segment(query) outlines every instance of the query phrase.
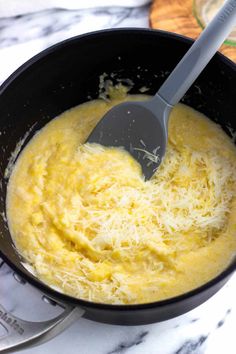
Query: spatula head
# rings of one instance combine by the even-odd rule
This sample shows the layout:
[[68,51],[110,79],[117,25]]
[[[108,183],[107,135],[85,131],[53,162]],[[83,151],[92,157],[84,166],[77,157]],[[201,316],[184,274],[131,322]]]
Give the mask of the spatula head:
[[86,141],[92,143],[98,143],[104,146],[121,147],[125,148],[141,165],[144,176],[146,180],[150,179],[160,164],[165,153],[167,135],[161,119],[159,120],[151,109],[145,106],[145,102],[125,102],[114,107],[106,113],[106,114],[94,129]]

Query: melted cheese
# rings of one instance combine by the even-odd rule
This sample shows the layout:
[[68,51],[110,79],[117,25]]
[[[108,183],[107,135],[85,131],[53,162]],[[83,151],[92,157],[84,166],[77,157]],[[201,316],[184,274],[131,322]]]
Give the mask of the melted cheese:
[[[143,303],[171,297],[201,285],[221,272],[229,263],[235,254],[236,246],[236,210],[235,187],[236,150],[231,141],[219,127],[197,112],[183,105],[178,105],[172,112],[169,127],[169,142],[164,162],[150,181],[144,181],[139,164],[123,149],[107,148],[94,144],[83,144],[92,129],[109,108],[125,98],[108,102],[99,100],[84,104],[66,112],[46,125],[32,140],[20,155],[10,179],[7,199],[8,207],[7,212],[10,230],[18,248],[40,278],[48,284],[76,297],[104,303]],[[125,99],[138,100],[140,96],[130,96]]]

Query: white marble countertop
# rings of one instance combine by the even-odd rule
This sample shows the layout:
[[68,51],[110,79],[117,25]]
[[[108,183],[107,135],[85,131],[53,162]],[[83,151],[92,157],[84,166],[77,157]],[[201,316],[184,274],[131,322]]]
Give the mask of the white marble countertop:
[[[68,354],[72,353],[89,354],[224,354],[236,354],[236,340],[234,336],[236,328],[236,273],[222,290],[205,303],[189,313],[171,320],[151,325],[129,327],[108,325],[92,322],[85,319],[81,319],[62,334],[51,341],[39,347],[22,351],[22,353],[35,354]],[[112,27],[148,27],[148,4],[140,7],[106,7],[75,10],[69,10],[53,8],[15,16],[0,18],[0,82],[4,81],[18,66],[38,52],[59,41],[78,34],[90,31]],[[42,301],[42,294],[27,284],[21,284],[17,282],[8,266],[0,262],[0,303],[8,310],[25,319],[38,320],[48,319],[57,313],[58,309]]]

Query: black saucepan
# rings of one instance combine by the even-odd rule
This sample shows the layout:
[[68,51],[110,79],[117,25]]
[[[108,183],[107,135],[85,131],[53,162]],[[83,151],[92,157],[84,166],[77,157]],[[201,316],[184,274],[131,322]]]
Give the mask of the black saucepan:
[[[232,274],[236,267],[235,261],[215,279],[200,287],[183,295],[162,301],[138,305],[113,305],[93,303],[68,296],[50,288],[25,269],[12,241],[5,218],[5,207],[7,180],[3,176],[12,152],[20,138],[33,126],[33,130],[25,141],[25,145],[33,134],[50,120],[69,108],[98,96],[99,76],[105,72],[109,75],[115,73],[115,80],[130,78],[134,83],[131,93],[138,93],[141,86],[146,86],[150,88],[149,94],[155,93],[173,68],[190,46],[192,41],[183,37],[165,32],[140,29],[119,29],[102,31],[84,35],[69,39],[46,50],[30,60],[16,71],[0,88],[0,152],[0,226],[0,255],[13,269],[30,283],[41,290],[50,297],[63,304],[65,311],[60,317],[37,328],[18,319],[14,321],[14,317],[3,309],[0,309],[0,321],[9,331],[8,343],[0,344],[0,349],[11,347],[22,348],[28,340],[30,345],[45,340],[66,326],[81,315],[92,320],[114,324],[132,325],[145,324],[166,320],[184,313],[203,303],[221,288]],[[183,102],[203,113],[220,124],[229,135],[229,126],[236,130],[236,65],[222,55],[217,54],[184,97]],[[28,334],[28,326],[31,330]]]

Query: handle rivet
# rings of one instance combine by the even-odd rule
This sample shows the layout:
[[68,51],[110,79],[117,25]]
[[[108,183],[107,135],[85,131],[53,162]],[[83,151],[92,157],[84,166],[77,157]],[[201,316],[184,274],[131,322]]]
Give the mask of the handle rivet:
[[19,283],[23,285],[24,284],[27,282],[20,276],[16,273],[14,271],[13,275],[14,279]]
[[56,306],[57,304],[55,301],[45,295],[43,295],[42,298],[43,301],[53,306]]

